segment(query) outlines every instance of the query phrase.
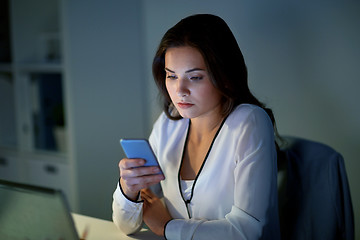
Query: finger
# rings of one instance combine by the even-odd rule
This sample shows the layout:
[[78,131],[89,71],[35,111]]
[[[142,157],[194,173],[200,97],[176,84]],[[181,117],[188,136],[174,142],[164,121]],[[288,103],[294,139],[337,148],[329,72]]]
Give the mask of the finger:
[[141,192],[141,198],[147,202],[149,203],[153,203],[154,201],[158,200],[158,198],[150,189],[146,188],[147,189],[142,189]]
[[153,202],[153,198],[150,197],[142,192],[141,191],[141,195],[140,195],[142,200],[143,200],[146,206],[152,203]]
[[150,204],[147,199],[140,195],[141,197],[142,202],[143,200],[143,214],[145,214],[146,213],[148,208],[149,208]]
[[147,175],[149,176],[144,176],[132,178],[122,178],[122,180],[126,185],[129,190],[134,191],[138,191],[144,188],[148,188],[150,186],[159,183],[162,179],[163,181],[163,176],[159,175]]
[[163,174],[159,174],[160,170],[159,167],[153,166],[151,167],[141,167],[126,169],[120,169],[120,176],[124,178],[127,177],[138,177],[142,176],[153,175],[158,174],[156,175],[161,175]]
[[157,196],[148,188],[144,188],[146,189],[142,189],[141,192],[143,194],[147,196],[148,197],[152,197],[150,198]]
[[141,191],[141,194],[140,195],[142,200],[146,202],[149,202],[149,198],[146,194]]
[[141,198],[144,200],[148,201],[151,197],[146,190],[148,189],[146,188],[147,189],[142,189],[141,192]]
[[119,168],[122,169],[128,169],[138,167],[140,167],[144,165],[146,161],[143,159],[131,159],[125,158],[121,160],[120,160],[119,164]]
[[[124,180],[128,180],[130,184],[144,184],[142,185],[147,186],[151,185],[155,183],[157,183],[164,179],[162,175],[144,175],[146,176],[142,176],[133,178],[126,179]],[[147,187],[143,187],[145,188]]]

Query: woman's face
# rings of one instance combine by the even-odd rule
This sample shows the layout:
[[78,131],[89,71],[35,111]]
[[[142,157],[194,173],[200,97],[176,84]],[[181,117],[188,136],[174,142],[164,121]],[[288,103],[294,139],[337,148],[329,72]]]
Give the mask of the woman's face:
[[215,88],[210,80],[210,77],[203,58],[201,54],[196,48],[185,46],[183,47],[175,47],[167,49],[165,56],[166,86],[168,92],[173,103],[180,115],[184,118],[195,118],[212,117],[220,115],[221,105],[221,95],[217,89]]

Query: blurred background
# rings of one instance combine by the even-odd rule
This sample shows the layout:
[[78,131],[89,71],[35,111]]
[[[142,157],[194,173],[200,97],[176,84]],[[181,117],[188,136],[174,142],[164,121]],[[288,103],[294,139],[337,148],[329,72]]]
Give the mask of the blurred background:
[[162,35],[182,18],[195,13],[211,13],[221,16],[233,31],[243,52],[249,71],[249,85],[254,94],[274,110],[280,134],[302,137],[324,143],[332,147],[343,155],[350,185],[355,217],[356,235],[360,240],[360,190],[359,186],[360,154],[360,109],[358,102],[360,67],[360,1],[310,1],[222,0],[175,1],[161,0],[110,0],[106,1],[94,0],[81,1],[59,0],[1,0],[0,9],[0,178],[44,186],[60,188],[66,192],[72,211],[110,220],[112,195],[119,177],[117,162],[124,156],[118,143],[120,138],[148,137],[153,123],[160,112],[157,91],[152,79],[151,68],[152,59]]

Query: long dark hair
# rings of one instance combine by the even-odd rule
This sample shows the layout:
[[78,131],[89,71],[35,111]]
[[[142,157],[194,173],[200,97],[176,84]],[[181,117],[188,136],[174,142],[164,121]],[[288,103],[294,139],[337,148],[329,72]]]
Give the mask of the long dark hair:
[[229,114],[240,104],[245,103],[257,105],[265,110],[269,116],[276,132],[275,119],[272,110],[268,108],[251,93],[248,85],[247,70],[242,53],[232,32],[224,20],[217,16],[209,14],[196,14],[183,19],[165,33],[160,43],[154,58],[152,68],[154,79],[160,91],[163,102],[163,110],[170,119],[176,120],[182,118],[177,112],[172,103],[166,88],[165,83],[166,74],[164,69],[165,67],[165,53],[168,48],[186,46],[194,47],[202,54],[212,82],[215,88],[217,88],[222,95],[222,112],[224,116]]

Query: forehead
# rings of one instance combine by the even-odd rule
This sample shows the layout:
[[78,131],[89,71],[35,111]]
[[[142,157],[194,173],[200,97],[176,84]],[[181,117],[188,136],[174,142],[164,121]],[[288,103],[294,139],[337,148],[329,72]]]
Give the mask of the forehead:
[[200,51],[195,48],[187,46],[183,46],[181,47],[174,47],[167,49],[166,53],[165,54],[165,67],[171,70],[176,71],[186,70],[196,68],[198,68],[206,70],[206,67],[204,59]]

